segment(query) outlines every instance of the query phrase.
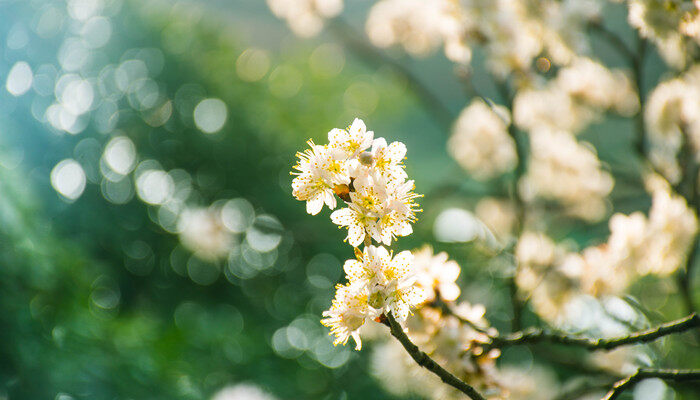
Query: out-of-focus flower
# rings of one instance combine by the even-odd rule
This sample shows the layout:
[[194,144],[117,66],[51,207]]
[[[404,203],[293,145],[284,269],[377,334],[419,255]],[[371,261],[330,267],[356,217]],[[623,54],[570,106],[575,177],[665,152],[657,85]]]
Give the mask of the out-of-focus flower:
[[212,208],[193,208],[185,209],[181,214],[177,226],[179,233],[181,243],[199,257],[205,260],[212,261],[226,257],[235,245],[234,238],[232,234],[226,227],[221,219],[219,210]]
[[560,70],[555,80],[555,84],[574,99],[587,105],[602,109],[613,109],[623,115],[629,116],[637,112],[639,105],[636,92],[630,79],[620,71],[612,71],[601,64],[586,57],[578,57],[568,66]]
[[518,127],[530,131],[545,129],[561,130],[574,133],[579,132],[596,118],[595,111],[577,102],[559,86],[551,85],[543,89],[524,89],[518,92],[514,99],[513,109],[514,121]]
[[698,25],[700,11],[696,3],[680,0],[630,0],[628,4],[628,22],[639,30],[640,36],[647,38],[656,44],[661,55],[668,64],[677,68],[683,68],[686,64],[688,44],[685,39],[692,39],[696,41],[700,40]]
[[576,292],[578,279],[576,272],[566,268],[564,261],[567,255],[566,250],[557,244],[549,237],[541,233],[526,232],[519,238],[515,253],[518,264],[516,282],[523,295],[529,298],[533,307],[538,314],[549,321],[556,321],[563,313],[565,306]]
[[516,212],[511,201],[488,197],[479,201],[476,206],[475,211],[477,218],[483,222],[498,238],[506,238],[510,236],[517,221]]
[[535,367],[527,369],[516,366],[507,366],[498,370],[498,379],[503,389],[501,395],[495,399],[522,400],[543,400],[554,399],[558,393],[558,384],[556,379],[550,371],[540,367]]
[[426,1],[418,0],[381,0],[372,6],[366,24],[366,31],[372,43],[379,47],[387,47],[397,44],[401,45],[407,52],[417,56],[425,56],[443,43],[446,56],[452,61],[462,63],[469,63],[471,56],[471,49],[466,45],[464,18],[464,10],[457,1],[443,0]]
[[447,301],[454,301],[460,296],[460,289],[456,282],[461,270],[458,264],[454,261],[448,259],[448,255],[445,251],[434,255],[432,247],[426,245],[421,248],[413,251],[413,268],[416,278],[416,286],[422,288],[425,294],[425,300],[429,302],[435,299],[438,292],[441,299]]
[[224,388],[214,394],[211,400],[275,400],[276,398],[270,394],[264,391],[256,385],[248,383],[242,383]]
[[521,189],[525,197],[529,200],[539,197],[544,199],[557,201],[566,207],[566,211],[571,215],[588,220],[597,220],[603,217],[606,211],[605,199],[612,189],[613,185],[612,176],[601,168],[601,164],[592,148],[578,143],[574,137],[568,133],[545,130],[541,130],[531,133],[531,156],[527,173],[521,182]]
[[284,19],[295,34],[302,37],[308,37],[313,36],[319,33],[323,27],[324,19],[337,16],[343,10],[343,0],[267,0],[267,3],[273,14],[279,18]]
[[448,149],[457,162],[477,179],[487,179],[511,170],[517,162],[517,156],[514,142],[507,132],[509,122],[505,120],[480,99],[474,101],[462,111],[455,124],[452,136],[448,143]]
[[654,164],[671,182],[676,183],[680,177],[680,168],[676,159],[679,152],[684,143],[689,142],[696,154],[700,152],[700,67],[695,66],[680,77],[660,83],[651,93],[648,100],[645,115],[645,122],[649,133],[650,151],[650,159]]

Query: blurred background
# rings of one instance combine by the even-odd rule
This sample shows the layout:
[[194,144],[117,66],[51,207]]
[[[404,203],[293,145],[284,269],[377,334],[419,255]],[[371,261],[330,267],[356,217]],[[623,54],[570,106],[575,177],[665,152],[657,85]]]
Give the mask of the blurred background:
[[[472,178],[449,154],[447,144],[453,120],[477,92],[502,104],[505,100],[488,74],[483,55],[475,51],[469,72],[437,54],[415,59],[396,49],[376,49],[365,39],[364,20],[372,1],[347,1],[343,16],[311,39],[299,38],[259,0],[0,0],[0,399],[253,399],[397,399],[372,374],[372,351],[335,346],[319,320],[342,276],[341,262],[351,256],[344,235],[326,217],[308,217],[302,203],[292,199],[289,170],[308,137],[323,143],[329,129],[346,126],[360,116],[377,135],[407,143],[407,171],[424,197],[415,235],[397,241],[399,249],[412,249],[426,242],[447,253],[463,267],[459,282],[464,300],[485,305],[492,325],[508,330],[510,303],[503,258],[494,263],[488,235],[472,213],[480,199],[507,187],[506,180],[486,183]],[[602,162],[621,172],[606,206],[609,213],[648,210],[651,200],[644,190],[633,151],[633,119],[609,116],[586,129],[579,137],[595,145]],[[672,283],[652,277],[639,282],[630,295],[640,307],[628,312],[660,322],[686,314]],[[549,233],[581,246],[608,236],[608,222],[557,218]],[[578,366],[537,359],[528,347],[508,350],[500,361],[530,372],[539,361],[561,382],[580,372]],[[683,341],[656,349],[652,355],[673,365],[698,366],[700,356]],[[636,33],[625,23],[626,7],[610,2],[602,13],[623,40],[632,41]],[[625,66],[604,36],[591,36],[591,53],[612,67]],[[667,71],[663,60],[650,48],[643,79],[653,85]],[[654,398],[699,398],[693,389],[675,393],[658,381]],[[581,357],[577,350],[562,349],[561,359]],[[526,311],[526,321],[540,321],[535,314]],[[459,78],[469,73],[471,88]]]

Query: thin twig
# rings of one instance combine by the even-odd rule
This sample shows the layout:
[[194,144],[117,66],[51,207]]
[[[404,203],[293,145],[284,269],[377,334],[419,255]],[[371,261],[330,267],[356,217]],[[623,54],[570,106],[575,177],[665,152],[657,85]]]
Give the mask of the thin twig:
[[633,374],[626,378],[615,383],[610,391],[606,395],[602,400],[615,400],[620,394],[640,381],[644,379],[653,378],[657,378],[669,381],[674,381],[676,382],[700,380],[700,370],[661,369],[656,369],[640,368]]
[[396,60],[388,56],[362,40],[362,35],[358,32],[341,18],[336,18],[329,22],[328,26],[331,32],[351,51],[362,60],[369,65],[376,68],[387,66],[391,68],[395,73],[406,81],[410,89],[415,93],[415,97],[419,100],[444,132],[446,135],[450,130],[455,116],[445,104],[412,72],[406,67]]
[[617,347],[625,345],[649,342],[659,338],[670,334],[683,332],[691,329],[700,327],[700,317],[696,314],[692,314],[684,318],[666,323],[654,328],[632,333],[619,337],[603,339],[604,338],[594,339],[580,336],[570,335],[564,333],[551,331],[539,328],[534,328],[521,332],[517,332],[509,335],[492,337],[492,347],[500,348],[514,345],[527,344],[533,344],[541,342],[548,342],[568,345],[579,346],[591,350],[610,350]]
[[467,383],[456,377],[442,367],[414,344],[411,341],[405,333],[400,325],[394,318],[391,313],[385,314],[386,320],[385,324],[389,326],[392,335],[397,339],[412,358],[420,365],[436,375],[445,383],[459,390],[474,400],[487,400],[479,392]]

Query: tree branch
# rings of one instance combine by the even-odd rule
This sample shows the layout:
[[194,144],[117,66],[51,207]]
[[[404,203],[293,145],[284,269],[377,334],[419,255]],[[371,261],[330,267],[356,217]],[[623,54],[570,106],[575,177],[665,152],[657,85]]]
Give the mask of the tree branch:
[[[515,204],[517,225],[516,228],[515,237],[519,238],[524,229],[526,214],[526,204],[520,192],[518,185],[520,180],[525,173],[527,152],[525,145],[519,136],[513,120],[506,130],[514,143],[518,160],[514,173],[511,189],[511,195]],[[517,258],[514,263],[515,269],[513,276],[508,279],[509,294],[513,313],[511,323],[511,330],[516,331],[522,329],[522,313],[524,306],[523,302],[518,298],[518,289],[516,280],[518,269]],[[504,103],[509,110],[513,113],[513,96],[510,92],[505,82],[496,82],[498,88]]]
[[334,18],[328,25],[330,30],[346,47],[367,64],[376,68],[383,66],[389,66],[397,75],[406,80],[409,88],[414,92],[417,99],[432,116],[446,135],[450,130],[455,117],[448,107],[425,85],[406,67],[397,61],[370,45],[361,40],[362,36],[351,26],[343,20],[339,18]]
[[610,391],[606,395],[602,400],[614,400],[623,392],[627,389],[633,386],[638,382],[644,379],[653,378],[657,378],[665,380],[678,382],[700,380],[700,370],[659,369],[653,369],[641,368],[633,374],[626,378],[615,383]]
[[468,396],[473,400],[487,400],[478,391],[468,384],[453,375],[442,367],[414,344],[411,341],[405,333],[399,323],[396,321],[391,313],[385,313],[386,320],[385,324],[389,326],[392,335],[397,339],[412,358],[420,365],[436,375],[445,383],[459,390]]
[[585,337],[570,335],[563,333],[550,331],[539,328],[534,328],[504,336],[492,337],[492,347],[500,348],[514,345],[527,344],[534,344],[542,342],[548,342],[568,345],[579,346],[591,350],[610,350],[617,347],[625,345],[650,342],[656,339],[670,334],[683,332],[691,329],[700,327],[700,317],[696,314],[692,314],[684,318],[661,325],[657,327],[619,337],[604,339],[594,339]]

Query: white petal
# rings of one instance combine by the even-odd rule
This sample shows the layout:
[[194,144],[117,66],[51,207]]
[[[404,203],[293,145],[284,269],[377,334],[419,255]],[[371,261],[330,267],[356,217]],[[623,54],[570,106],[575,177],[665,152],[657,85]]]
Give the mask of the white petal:
[[346,141],[348,138],[348,132],[342,129],[335,128],[328,132],[328,139],[331,144],[342,142]]
[[375,154],[379,150],[387,147],[387,143],[385,139],[383,137],[379,137],[381,138],[374,139],[372,145],[372,153]]
[[308,214],[314,215],[318,214],[321,210],[323,206],[324,203],[322,194],[319,194],[308,200],[306,204],[306,209]]
[[364,240],[365,235],[365,231],[363,227],[357,224],[353,224],[349,226],[347,239],[348,239],[349,244],[357,248]]
[[447,284],[440,284],[438,288],[440,293],[441,298],[446,301],[454,301],[459,297],[460,293],[460,289],[457,285],[453,283]]
[[405,145],[401,142],[396,141],[391,143],[388,147],[387,153],[389,157],[394,163],[398,163],[405,157],[407,149]]
[[360,138],[366,131],[366,126],[362,119],[357,118],[356,117],[350,127],[350,133],[353,137],[358,138]]
[[343,208],[335,211],[331,214],[331,218],[332,222],[338,225],[343,226],[348,226],[354,223],[354,217],[352,209],[347,208]]
[[354,278],[358,278],[362,276],[364,271],[363,264],[356,260],[347,260],[343,267],[344,271],[348,277],[348,279],[352,281]]

